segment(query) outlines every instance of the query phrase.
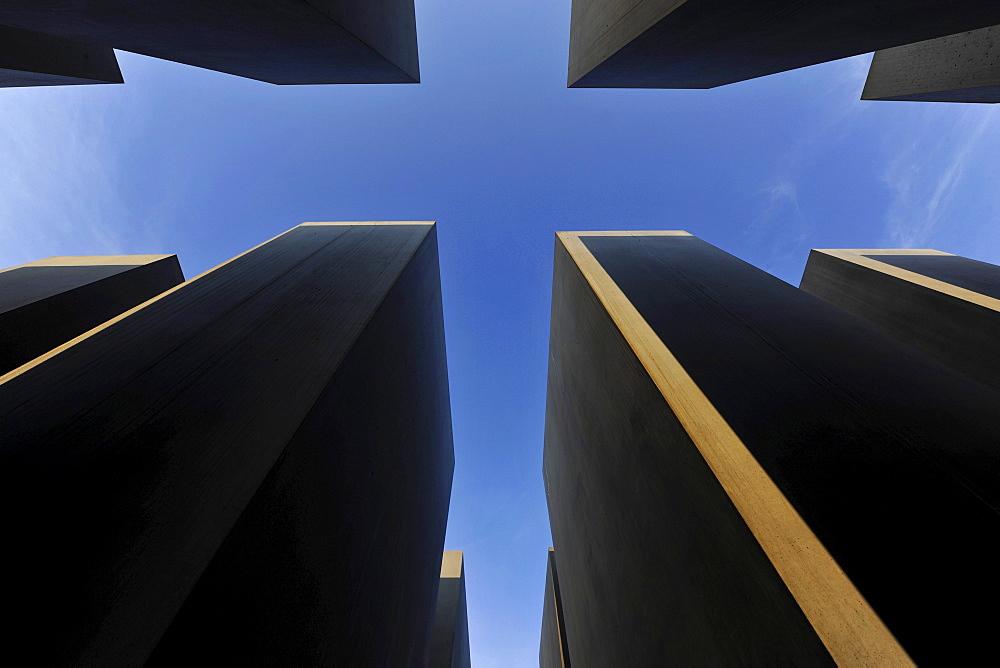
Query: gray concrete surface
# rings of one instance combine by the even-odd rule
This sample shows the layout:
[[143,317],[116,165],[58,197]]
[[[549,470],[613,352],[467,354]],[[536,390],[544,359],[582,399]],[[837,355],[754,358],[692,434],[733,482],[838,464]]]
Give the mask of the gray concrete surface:
[[122,83],[123,81],[112,47],[94,45],[27,30],[0,25],[0,87],[44,86],[78,84]]
[[464,557],[462,551],[446,551],[443,555],[431,646],[429,668],[471,668],[471,652],[469,636]]
[[[693,237],[582,236],[583,243],[766,474],[902,646],[919,665],[975,658],[992,647],[991,621],[980,611],[1000,594],[995,562],[1000,549],[1000,454],[995,447],[999,394],[848,314]],[[829,664],[832,660],[772,563],[759,542],[782,539],[767,533],[752,534],[733,501],[572,258],[557,242],[544,459],[544,473],[569,644],[576,667],[616,665]]]
[[878,51],[874,54],[861,99],[874,100],[960,102],[996,103],[1000,100],[1000,25]]
[[307,223],[219,267],[0,385],[0,421],[4,426],[0,474],[7,548],[0,556],[5,572],[19,574],[5,586],[5,601],[21,614],[8,625],[7,653],[57,665],[176,665],[190,663],[254,665],[419,665],[428,655],[454,463],[435,232],[430,225],[311,225]]
[[554,550],[550,548],[548,552],[541,634],[539,653],[539,668],[570,668],[571,664],[569,649],[566,643],[564,623],[562,619],[562,605],[559,590],[557,569]]
[[184,280],[176,255],[133,255],[129,256],[83,256],[53,257],[0,271],[0,376],[178,284]]
[[[800,287],[845,312],[864,320],[885,333],[932,356],[941,362],[994,389],[1000,390],[1000,302],[992,307],[971,301],[960,294],[952,294],[935,286],[924,285],[887,273],[885,266],[870,268],[814,249],[810,254]],[[996,299],[1000,298],[1000,267],[953,255],[901,255],[887,256],[870,254],[871,259],[928,277]]]
[[131,0],[7,0],[0,4],[0,23],[56,36],[128,51],[277,84],[366,83],[407,83],[419,81],[416,29],[413,0],[260,0],[252,3],[239,0],[166,0],[138,3]]
[[744,522],[571,258],[556,242],[544,451],[544,477],[566,629],[566,641],[574,667],[747,664],[833,665],[828,654]]
[[568,82],[571,87],[646,88],[710,88],[872,51],[1000,24],[1000,4],[978,0],[925,0],[920,2],[851,0],[832,2],[821,0],[769,0],[762,2],[734,2],[730,0],[573,0]]

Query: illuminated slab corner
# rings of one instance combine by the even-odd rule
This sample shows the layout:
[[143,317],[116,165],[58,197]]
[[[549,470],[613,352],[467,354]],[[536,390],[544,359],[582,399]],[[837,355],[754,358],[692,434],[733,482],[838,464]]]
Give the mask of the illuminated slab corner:
[[571,87],[644,88],[710,88],[858,54],[1000,24],[1000,5],[980,0],[936,0],[918,3],[895,0],[880,2],[861,0],[820,1],[772,0],[765,2],[734,2],[730,0],[573,0],[568,81]]
[[800,287],[838,308],[866,321],[885,333],[921,350],[974,379],[1000,390],[1000,267],[939,251],[926,249],[820,249],[811,251]]
[[0,376],[178,284],[184,280],[176,255],[119,255],[115,256],[58,256],[0,270]]
[[874,54],[861,100],[875,100],[1000,103],[1000,25],[976,30],[879,51]]
[[683,232],[559,233],[556,244],[544,453],[544,472],[567,642],[576,665],[874,665],[946,662],[990,650],[993,635],[982,606],[996,600],[1000,454],[995,447],[997,394],[822,301]]
[[276,84],[385,83],[414,83],[419,81],[416,29],[413,0],[212,0],[161,0],[153,3],[128,0],[6,0],[0,4],[0,24],[36,31],[63,38],[114,48]]
[[0,486],[7,546],[0,558],[6,573],[5,602],[20,614],[8,623],[7,652],[47,665],[417,665],[428,657],[454,463],[435,228],[429,223],[302,224],[118,317],[57,353],[0,379]]
[[539,657],[539,668],[571,668],[569,649],[566,643],[564,623],[562,619],[562,605],[560,596],[554,548],[549,548],[548,555]]
[[442,558],[440,578],[430,656],[429,668],[471,668],[471,663],[463,551],[445,551]]
[[0,25],[0,87],[49,86],[53,85],[123,83],[113,48],[93,45],[31,31]]

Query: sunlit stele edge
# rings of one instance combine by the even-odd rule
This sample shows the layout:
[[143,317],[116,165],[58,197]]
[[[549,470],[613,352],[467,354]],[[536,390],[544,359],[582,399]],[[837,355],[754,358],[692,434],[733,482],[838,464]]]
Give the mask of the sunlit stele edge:
[[627,232],[558,232],[557,236],[663,396],[669,406],[713,472],[837,665],[916,665],[910,657],[734,431],[581,240],[580,236],[692,236],[684,231],[631,231]]
[[435,225],[433,221],[372,221],[368,222],[307,222],[285,231],[176,286],[165,291],[51,350],[0,376],[0,384],[7,382],[79,343],[89,337],[107,328],[151,304],[235,261],[245,256],[300,227],[307,226],[382,226],[419,225],[428,226]]
[[885,263],[867,256],[874,255],[889,255],[912,256],[920,255],[933,256],[955,256],[952,254],[931,249],[814,249],[814,252],[824,254],[928,289],[948,295],[957,299],[975,304],[1000,313],[1000,300],[959,286]]

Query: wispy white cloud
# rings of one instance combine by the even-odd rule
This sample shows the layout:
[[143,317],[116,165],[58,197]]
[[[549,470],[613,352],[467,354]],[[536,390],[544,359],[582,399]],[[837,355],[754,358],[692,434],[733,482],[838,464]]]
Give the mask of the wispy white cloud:
[[121,253],[127,218],[119,192],[120,171],[112,117],[109,113],[112,96],[94,95],[100,91],[82,91],[76,87],[6,90],[0,110],[0,266],[7,266],[55,254]]
[[761,208],[758,214],[747,226],[744,230],[744,237],[756,242],[773,233],[776,225],[781,221],[787,221],[790,217],[794,222],[794,227],[799,227],[801,212],[798,199],[798,189],[795,181],[790,178],[788,174],[783,173],[760,189],[760,194],[762,198]]
[[[968,194],[965,183],[967,174],[983,166],[994,165],[998,149],[997,132],[1000,128],[1000,116],[995,108],[970,105],[964,108],[956,121],[944,115],[952,110],[931,107],[927,111],[928,130],[904,144],[902,149],[890,159],[883,178],[891,194],[885,221],[885,243],[892,247],[916,247],[928,245],[945,222],[953,218],[960,209],[954,206]],[[1000,199],[1000,190],[995,195]]]
[[[849,146],[881,136],[883,160],[874,163],[856,162],[856,177],[871,173],[880,178],[886,190],[884,204],[871,209],[872,224],[869,241],[855,224],[849,232],[851,243],[867,246],[902,247],[936,247],[990,261],[1000,260],[1000,188],[995,187],[1000,174],[1000,108],[984,105],[960,105],[937,103],[862,102],[858,100],[870,62],[870,55],[845,60],[816,74],[817,79],[802,79],[819,107],[808,123],[782,153],[778,168],[761,181],[756,216],[744,230],[744,237],[751,243],[760,245],[766,268],[780,274],[800,264],[804,249],[813,245],[815,233],[827,232],[824,211],[813,208],[802,192],[814,192],[818,167],[834,145]],[[830,174],[841,181],[845,174]]]
[[766,244],[766,268],[782,273],[781,268],[798,265],[802,251],[815,231],[815,222],[799,202],[799,184],[812,177],[819,148],[842,139],[850,133],[865,109],[858,99],[871,61],[871,53],[803,70],[803,81],[809,84],[796,94],[814,102],[818,107],[809,117],[809,122],[782,153],[777,171],[766,176],[759,191],[759,208],[756,215],[744,230],[744,237],[753,244]]
[[797,185],[793,182],[788,180],[780,180],[764,189],[767,198],[763,216],[766,218],[772,216],[775,210],[783,206],[787,206],[799,212],[798,195]]

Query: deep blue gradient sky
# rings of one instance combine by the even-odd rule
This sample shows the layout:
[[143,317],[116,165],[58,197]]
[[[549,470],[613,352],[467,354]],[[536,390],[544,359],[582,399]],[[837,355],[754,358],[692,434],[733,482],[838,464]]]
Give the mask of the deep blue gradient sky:
[[120,52],[125,85],[0,90],[0,267],[58,254],[177,253],[188,278],[303,221],[438,220],[457,465],[446,548],[465,550],[473,661],[478,666],[536,666],[546,553],[550,543],[541,468],[553,232],[584,229],[684,229],[797,285],[809,247],[929,247],[1000,263],[1000,118],[992,106],[858,101],[870,55],[706,91],[565,89],[570,2],[416,0],[422,85],[278,87]]

